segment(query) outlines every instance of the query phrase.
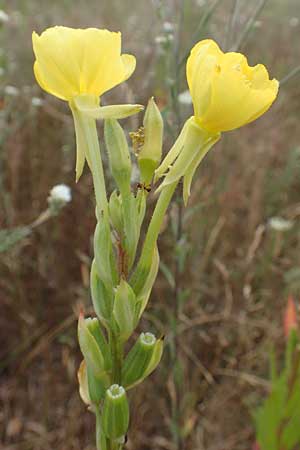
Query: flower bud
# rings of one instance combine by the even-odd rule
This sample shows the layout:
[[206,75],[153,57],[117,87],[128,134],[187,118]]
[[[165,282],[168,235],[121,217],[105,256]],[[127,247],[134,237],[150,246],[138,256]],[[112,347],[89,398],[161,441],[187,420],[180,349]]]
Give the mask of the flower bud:
[[95,258],[92,263],[90,275],[90,281],[91,295],[94,309],[99,319],[104,326],[107,327],[110,319],[113,306],[113,293],[112,289],[107,289],[98,274]]
[[95,375],[99,377],[103,376],[104,368],[104,360],[103,355],[100,349],[96,340],[89,330],[86,323],[82,313],[80,313],[78,323],[78,338],[81,351],[87,363],[92,369]]
[[116,190],[114,190],[111,195],[110,197],[109,204],[109,214],[112,225],[119,235],[119,236],[123,234],[124,233],[123,228],[124,228],[122,212],[122,202],[120,194],[119,196]]
[[131,170],[131,161],[127,141],[123,129],[115,119],[109,119],[105,121],[104,131],[106,146],[109,158],[111,171],[117,185],[121,193],[127,192],[130,190]]
[[136,297],[131,287],[126,281],[122,279],[119,285],[116,290],[114,304],[113,315],[119,329],[119,334],[121,339],[125,341],[129,338],[133,331],[136,325]]
[[98,221],[95,231],[94,238],[94,248],[95,258],[97,270],[99,277],[104,284],[107,288],[111,288],[115,283],[117,279],[117,274],[112,247],[110,229],[108,222],[103,216]]
[[106,339],[103,334],[101,328],[98,318],[94,317],[95,318],[87,318],[85,319],[85,323],[88,329],[95,339],[99,347],[104,358],[104,365],[105,369],[110,369],[111,365],[109,346]]
[[126,388],[131,387],[136,384],[143,380],[147,375],[147,370],[155,349],[155,345],[157,341],[155,337],[152,333],[146,332],[148,333],[141,333],[137,341],[133,347],[128,354],[125,360],[122,373],[122,378],[123,384]]
[[128,429],[129,423],[129,407],[126,393],[125,389],[117,384],[113,384],[106,392],[103,408],[102,423],[103,430],[106,436],[111,439],[118,439],[125,435]]
[[138,159],[141,175],[141,181],[147,184],[151,183],[152,178],[155,170],[158,166],[161,160],[162,153],[163,131],[163,120],[160,112],[152,96],[149,101],[145,114],[143,123],[144,127],[144,142],[142,147],[138,154]]

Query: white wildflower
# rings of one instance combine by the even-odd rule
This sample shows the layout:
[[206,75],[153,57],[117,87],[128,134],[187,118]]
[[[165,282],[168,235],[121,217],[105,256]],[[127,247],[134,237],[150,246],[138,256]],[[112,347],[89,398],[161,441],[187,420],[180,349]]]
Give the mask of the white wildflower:
[[55,185],[50,191],[50,196],[49,194],[48,200],[49,202],[53,201],[57,202],[66,203],[70,202],[72,198],[71,189],[70,187],[64,184],[58,184],[60,185]]
[[188,90],[181,92],[178,96],[178,101],[182,104],[188,105],[192,104],[192,98],[189,91]]
[[5,94],[11,96],[18,96],[19,94],[19,89],[14,86],[8,85],[6,87],[5,85],[4,92]]
[[167,33],[172,33],[174,30],[174,24],[170,22],[167,21],[163,23],[163,30]]
[[270,228],[277,231],[287,231],[291,229],[293,227],[294,223],[293,221],[285,219],[281,217],[274,217],[270,218],[268,223]]
[[167,43],[168,39],[168,37],[166,36],[159,36],[155,37],[155,40],[156,44],[160,44],[159,45]]
[[9,22],[10,18],[8,14],[5,11],[1,10],[0,11],[0,23],[5,23]]
[[44,102],[43,101],[41,98],[37,97],[32,97],[31,102],[33,106],[38,107],[42,106]]
[[299,18],[297,17],[292,17],[291,19],[290,17],[289,23],[290,27],[297,27],[299,24]]

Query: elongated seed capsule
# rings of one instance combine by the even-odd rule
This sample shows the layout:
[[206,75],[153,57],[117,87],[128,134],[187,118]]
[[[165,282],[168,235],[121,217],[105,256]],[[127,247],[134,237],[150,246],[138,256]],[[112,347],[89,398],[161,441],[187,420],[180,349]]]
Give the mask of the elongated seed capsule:
[[122,382],[125,387],[129,386],[135,383],[139,380],[144,378],[147,371],[148,366],[151,360],[155,346],[156,340],[155,336],[151,333],[147,332],[148,333],[141,333],[137,341],[133,347],[128,354],[125,360],[122,373]]
[[110,388],[106,390],[104,404],[103,406],[102,423],[103,430],[106,436],[111,439],[116,439],[120,438],[125,435],[128,429],[129,423],[129,407],[126,393],[125,389],[117,384],[113,384]]

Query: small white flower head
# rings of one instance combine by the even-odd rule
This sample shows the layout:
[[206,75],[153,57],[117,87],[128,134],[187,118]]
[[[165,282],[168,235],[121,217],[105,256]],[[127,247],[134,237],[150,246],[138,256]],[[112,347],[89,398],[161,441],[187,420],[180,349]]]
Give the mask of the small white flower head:
[[163,44],[167,43],[168,39],[167,36],[163,36],[159,35],[160,36],[156,36],[155,39],[156,44],[162,45]]
[[51,189],[50,193],[50,197],[54,199],[62,201],[66,203],[70,202],[72,198],[71,191],[70,187],[64,184],[58,184],[60,185],[56,185]]
[[291,19],[290,17],[289,23],[290,27],[292,27],[293,28],[298,26],[299,24],[299,18],[297,17],[292,17]]
[[253,25],[254,28],[261,28],[262,24],[262,21],[258,20],[256,20]]
[[19,89],[14,86],[8,85],[4,87],[4,93],[9,96],[18,96],[19,94]]
[[34,107],[38,107],[42,106],[44,102],[43,101],[41,98],[37,97],[32,97],[31,102]]
[[4,11],[0,9],[0,23],[5,23],[9,22],[10,18],[8,14]]
[[206,2],[206,0],[196,0],[196,2],[197,6],[201,7],[205,6]]
[[170,22],[167,21],[163,23],[163,28],[164,32],[168,33],[172,33],[174,30],[174,24]]
[[274,217],[270,218],[268,223],[270,228],[274,229],[273,230],[282,232],[290,230],[293,227],[294,223],[293,221],[284,219],[285,218],[279,217]]
[[55,185],[50,191],[48,198],[48,202],[49,208],[52,212],[53,214],[57,214],[61,208],[63,208],[65,205],[71,201],[72,197],[71,191],[70,187],[64,184],[58,184],[60,185]]
[[178,96],[178,100],[181,104],[190,105],[192,104],[192,98],[189,91],[188,90],[181,92]]

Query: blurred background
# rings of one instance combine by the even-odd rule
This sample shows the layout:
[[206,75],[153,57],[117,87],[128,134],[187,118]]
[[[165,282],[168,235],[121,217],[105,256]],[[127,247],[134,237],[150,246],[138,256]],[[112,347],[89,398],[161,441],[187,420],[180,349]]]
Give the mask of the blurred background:
[[[185,61],[190,49],[199,39],[214,38],[224,50],[244,51],[251,65],[261,62],[267,66],[271,75],[282,82],[279,97],[269,112],[255,123],[224,135],[221,141],[208,155],[197,173],[188,207],[183,209],[180,192],[175,197],[160,237],[161,269],[146,313],[139,329],[166,333],[166,347],[162,363],[153,375],[133,392],[131,399],[132,420],[127,446],[131,450],[250,450],[255,440],[252,413],[268,393],[268,356],[272,343],[280,356],[284,344],[282,317],[288,294],[299,299],[300,289],[300,177],[300,0],[77,0],[1,0],[0,5],[0,283],[0,447],[6,450],[94,450],[94,419],[79,398],[76,373],[81,359],[76,336],[77,307],[83,304],[87,312],[91,311],[89,296],[89,271],[92,255],[92,237],[95,225],[91,175],[86,169],[78,185],[74,183],[75,147],[73,122],[67,105],[42,91],[33,79],[31,33],[55,25],[105,28],[122,31],[123,51],[137,56],[137,69],[128,82],[102,97],[105,103],[145,103],[153,94],[165,119],[165,152],[169,149],[185,119],[192,111],[185,78]],[[55,215],[49,213],[47,198],[53,186],[63,183],[71,187],[72,200]],[[123,122],[128,131],[136,130],[141,124],[142,115]],[[104,136],[99,123],[100,140]]]

